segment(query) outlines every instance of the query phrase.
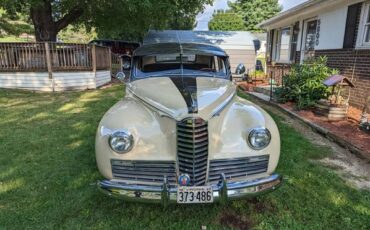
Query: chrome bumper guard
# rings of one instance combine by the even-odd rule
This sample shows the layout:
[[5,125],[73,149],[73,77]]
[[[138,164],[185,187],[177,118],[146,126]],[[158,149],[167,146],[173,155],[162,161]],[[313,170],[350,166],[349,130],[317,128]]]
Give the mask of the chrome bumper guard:
[[[177,186],[173,185],[169,185],[166,178],[165,178],[162,186],[147,185],[138,185],[128,184],[112,180],[103,180],[97,182],[98,188],[104,193],[110,196],[130,201],[134,201],[151,203],[161,203],[165,206],[171,203],[177,203]],[[212,185],[213,191],[214,202],[224,203],[228,200],[233,200],[251,197],[269,192],[277,189],[282,183],[282,176],[278,174],[273,174],[267,177],[257,179],[248,181],[236,182],[227,182],[225,175],[222,174],[219,183],[216,185]]]

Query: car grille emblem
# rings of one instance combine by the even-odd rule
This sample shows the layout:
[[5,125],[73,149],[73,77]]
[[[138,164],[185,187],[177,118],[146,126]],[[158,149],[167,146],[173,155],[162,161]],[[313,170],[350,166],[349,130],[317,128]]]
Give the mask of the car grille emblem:
[[187,174],[181,174],[178,179],[178,182],[180,186],[188,186],[190,183],[190,176]]

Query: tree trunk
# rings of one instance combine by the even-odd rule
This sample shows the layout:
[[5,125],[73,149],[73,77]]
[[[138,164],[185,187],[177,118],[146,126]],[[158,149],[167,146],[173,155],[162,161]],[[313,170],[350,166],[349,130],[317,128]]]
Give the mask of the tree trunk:
[[83,12],[83,8],[78,6],[71,8],[71,10],[58,21],[54,22],[52,8],[50,0],[43,0],[41,3],[30,8],[30,15],[34,26],[36,41],[51,41],[55,42],[57,40],[57,36],[58,32],[66,27],[81,16]]
[[31,7],[30,11],[31,18],[34,26],[36,41],[56,41],[56,37],[57,33],[54,22],[52,16],[52,12],[51,5],[50,1],[44,0],[44,1],[36,6]]

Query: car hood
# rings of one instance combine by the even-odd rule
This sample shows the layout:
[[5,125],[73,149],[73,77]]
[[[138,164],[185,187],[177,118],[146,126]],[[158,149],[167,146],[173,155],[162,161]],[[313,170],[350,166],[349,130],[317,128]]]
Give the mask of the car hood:
[[236,88],[235,84],[228,80],[210,77],[190,77],[173,76],[169,77],[156,77],[137,80],[128,84],[127,90],[129,94],[156,109],[177,120],[180,120],[186,117],[193,116],[200,117],[205,120],[206,120],[216,114],[225,107],[235,94]]

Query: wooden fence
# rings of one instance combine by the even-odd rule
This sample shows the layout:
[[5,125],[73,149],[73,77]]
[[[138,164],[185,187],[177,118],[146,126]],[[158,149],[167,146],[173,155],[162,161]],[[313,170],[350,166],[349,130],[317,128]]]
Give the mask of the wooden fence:
[[112,60],[110,48],[93,45],[65,43],[54,43],[47,42],[43,43],[0,43],[0,71],[5,72],[23,72],[48,71],[49,73],[57,71],[86,71],[107,70],[111,70]]
[[114,76],[117,72],[122,71],[122,59],[119,55],[112,53],[111,58],[111,74]]

